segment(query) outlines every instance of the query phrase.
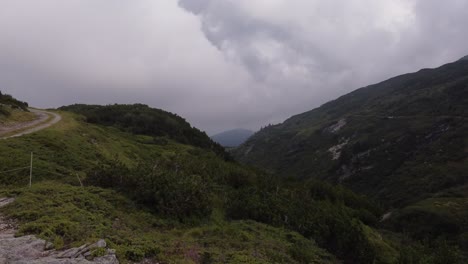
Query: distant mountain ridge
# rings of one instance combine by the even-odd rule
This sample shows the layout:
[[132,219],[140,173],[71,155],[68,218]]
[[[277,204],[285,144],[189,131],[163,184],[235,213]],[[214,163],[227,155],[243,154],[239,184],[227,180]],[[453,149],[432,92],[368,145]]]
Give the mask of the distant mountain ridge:
[[254,132],[250,130],[244,129],[232,129],[234,130],[230,130],[219,133],[212,136],[211,135],[212,140],[216,142],[225,147],[236,147],[244,143],[248,138],[254,134]]

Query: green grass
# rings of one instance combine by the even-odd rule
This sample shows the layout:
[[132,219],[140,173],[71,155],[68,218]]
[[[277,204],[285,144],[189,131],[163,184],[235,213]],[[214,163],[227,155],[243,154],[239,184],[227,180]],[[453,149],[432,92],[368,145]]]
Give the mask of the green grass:
[[385,224],[396,230],[405,233],[417,238],[430,240],[441,239],[449,239],[460,248],[464,250],[468,250],[468,198],[465,193],[465,197],[435,197],[426,199],[397,211],[391,219]]
[[376,249],[380,254],[376,255],[378,257],[376,261],[378,263],[397,263],[398,258],[399,254],[398,250],[395,249],[395,245],[393,245],[378,232],[368,227],[364,227],[364,230],[371,243]]
[[8,116],[4,116],[0,115],[0,124],[7,125],[8,125],[19,122],[25,122],[32,121],[36,119],[36,115],[34,113],[26,111],[19,109],[8,109],[9,114]]
[[[14,138],[0,142],[0,172],[22,167],[29,166],[30,160],[30,153],[34,151],[34,183],[43,180],[57,180],[73,184],[78,184],[75,173],[79,172],[82,177],[86,176],[86,171],[101,161],[117,159],[131,167],[143,161],[149,161],[183,154],[195,147],[180,144],[167,140],[168,144],[163,146],[152,144],[152,138],[144,136],[134,136],[109,127],[102,127],[85,123],[82,117],[65,112],[59,112],[63,118],[61,122],[45,130],[18,138]],[[20,171],[20,172],[7,175],[1,175],[0,184],[26,185],[28,180],[28,172]]]
[[234,221],[230,222],[219,219],[215,221],[208,221],[195,227],[161,218],[137,208],[131,201],[113,191],[92,187],[83,188],[52,182],[44,182],[29,188],[11,189],[2,193],[16,197],[16,202],[2,209],[3,213],[20,221],[20,228],[17,235],[34,234],[53,243],[57,249],[66,248],[92,242],[104,237],[112,249],[116,248],[119,259],[124,262],[131,261],[140,261],[145,258],[170,263],[219,263],[223,262],[234,263],[338,263],[334,257],[318,247],[311,241],[294,232],[250,221]]
[[[93,170],[98,164],[117,160],[129,168],[136,168],[140,165],[179,159],[190,161],[187,170],[193,170],[195,174],[203,173],[214,179],[229,177],[231,172],[244,173],[238,166],[224,161],[211,152],[187,145],[183,145],[166,138],[159,141],[147,136],[135,136],[111,127],[105,127],[86,123],[82,116],[65,112],[59,112],[63,118],[61,122],[45,130],[18,138],[0,141],[0,172],[29,165],[30,153],[34,151],[33,174],[33,187],[28,189],[29,170],[0,174],[0,182],[4,187],[4,195],[16,197],[16,202],[2,210],[7,216],[18,219],[20,223],[18,235],[35,234],[53,243],[57,249],[73,247],[105,238],[111,247],[116,249],[120,261],[138,261],[144,258],[160,260],[169,263],[217,263],[221,262],[240,263],[336,263],[334,257],[297,233],[250,221],[226,221],[222,207],[224,202],[222,195],[213,198],[213,212],[198,219],[180,221],[166,216],[161,216],[138,205],[116,191],[94,187],[80,187],[76,173],[85,183],[88,177],[94,177]],[[254,179],[236,179],[236,181],[250,181]]]
[[[360,227],[359,219],[370,219],[369,223],[375,222],[375,214],[362,209],[373,206],[362,197],[356,197],[346,189],[316,185],[316,200],[323,195],[339,193],[344,202],[314,203],[325,208],[303,207],[300,202],[288,203],[283,201],[277,209],[278,193],[283,193],[288,200],[300,189],[287,189],[288,184],[277,181],[274,177],[224,160],[211,151],[179,143],[167,138],[132,135],[115,128],[86,123],[82,116],[66,112],[59,112],[63,117],[62,121],[51,127],[36,133],[0,142],[0,183],[8,192],[4,193],[18,197],[16,203],[5,209],[7,215],[21,220],[19,234],[36,234],[54,243],[57,248],[68,248],[105,238],[113,248],[117,249],[119,260],[126,261],[154,258],[169,263],[221,263],[334,263],[337,259],[319,247],[335,250],[334,245],[327,245],[327,237],[334,241],[332,233],[338,229],[344,232],[346,225],[341,225],[344,215],[338,212],[347,207],[346,219]],[[236,209],[229,207],[238,194],[254,199],[250,205],[255,210],[256,203],[263,211],[258,218],[232,217]],[[378,234],[367,230],[362,242],[370,241],[373,249],[390,250],[384,254],[376,253],[380,263],[390,263],[394,253],[385,242],[377,239]],[[26,188],[29,182],[29,169],[8,173],[1,172],[30,165],[30,152],[34,152],[33,173],[33,189]],[[340,235],[336,239],[338,248],[351,258],[354,253],[347,243],[353,240]],[[303,224],[313,231],[305,237],[289,230],[295,230],[303,234]],[[265,192],[271,200],[253,195]],[[79,187],[78,175],[85,184],[84,188]],[[331,216],[329,227],[322,218]],[[239,212],[245,211],[247,204],[241,204]],[[92,184],[109,188],[105,189],[87,186]],[[355,228],[356,233],[363,234],[362,228]],[[287,224],[282,222],[286,214],[289,219]],[[295,201],[303,201],[305,197],[297,197]],[[248,219],[257,219],[265,224],[255,222]],[[310,190],[304,190],[305,195],[310,195]],[[314,245],[314,236],[320,246]],[[267,219],[277,219],[273,223]]]

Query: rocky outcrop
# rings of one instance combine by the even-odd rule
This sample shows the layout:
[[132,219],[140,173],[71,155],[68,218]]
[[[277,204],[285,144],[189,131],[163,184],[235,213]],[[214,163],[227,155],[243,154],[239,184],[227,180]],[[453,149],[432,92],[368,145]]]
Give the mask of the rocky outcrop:
[[[107,244],[104,240],[100,240],[93,244],[86,244],[77,248],[73,248],[63,251],[57,251],[53,249],[53,245],[49,242],[32,236],[15,237],[16,229],[16,225],[13,220],[6,219],[0,215],[0,264],[90,264],[118,264],[119,262],[115,255],[115,251],[107,248]],[[14,201],[13,199],[4,198],[0,198],[0,207],[4,206]]]

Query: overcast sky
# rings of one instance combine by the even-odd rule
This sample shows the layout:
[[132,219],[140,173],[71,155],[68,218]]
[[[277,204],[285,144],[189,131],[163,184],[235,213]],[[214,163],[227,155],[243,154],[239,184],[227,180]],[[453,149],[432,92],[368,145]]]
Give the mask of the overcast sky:
[[75,103],[101,104],[118,103],[143,103],[177,113],[199,128],[210,134],[232,128],[256,129],[270,123],[278,123],[291,116],[311,109],[357,88],[401,74],[450,62],[468,54],[468,0],[194,0],[0,0],[0,90],[9,93],[38,107],[55,107]]

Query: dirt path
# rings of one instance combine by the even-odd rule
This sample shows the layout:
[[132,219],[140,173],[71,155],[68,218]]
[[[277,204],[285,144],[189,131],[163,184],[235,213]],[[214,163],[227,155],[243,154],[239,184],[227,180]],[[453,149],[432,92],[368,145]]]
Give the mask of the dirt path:
[[[9,126],[0,126],[0,139],[4,139],[23,136],[24,135],[33,133],[49,127],[59,122],[63,118],[59,114],[42,110],[34,109],[28,109],[32,112],[38,117],[32,121],[19,123]],[[20,131],[18,133],[11,135],[10,134],[16,131]],[[3,136],[7,134],[9,136]]]
[[[114,253],[110,253],[105,256],[96,258],[91,261],[86,259],[85,257],[89,251],[93,249],[93,246],[98,247],[106,247],[105,242],[101,241],[93,245],[84,245],[79,248],[74,248],[64,251],[55,251],[50,243],[32,236],[15,237],[15,233],[17,232],[17,226],[15,222],[7,219],[0,215],[0,264],[37,264],[41,263],[50,264],[117,264],[119,263]],[[0,198],[0,208],[14,202],[14,199],[10,198]]]

